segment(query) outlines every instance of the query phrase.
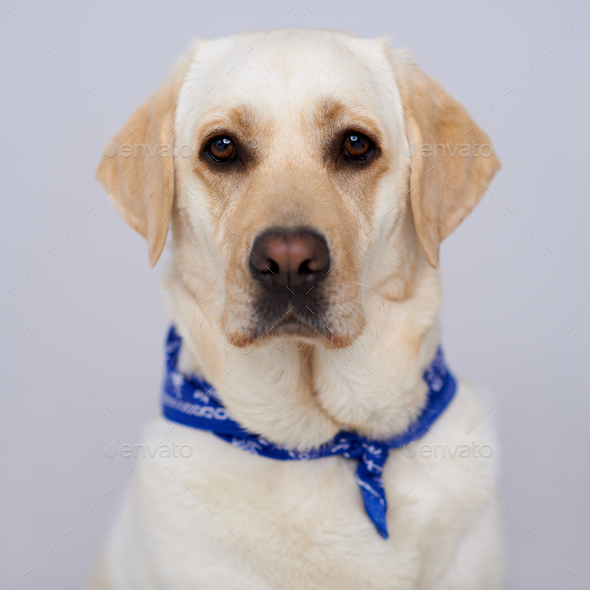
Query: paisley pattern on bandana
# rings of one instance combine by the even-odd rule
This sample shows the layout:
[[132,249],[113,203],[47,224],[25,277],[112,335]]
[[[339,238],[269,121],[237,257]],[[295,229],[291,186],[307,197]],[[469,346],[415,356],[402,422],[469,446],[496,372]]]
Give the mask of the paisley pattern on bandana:
[[387,440],[372,440],[352,432],[341,431],[330,441],[317,448],[304,451],[291,450],[277,445],[258,435],[248,432],[228,414],[213,386],[195,376],[180,373],[177,368],[178,357],[182,342],[173,325],[169,332],[166,344],[166,371],[162,394],[163,414],[167,419],[192,427],[209,431],[236,447],[253,454],[277,460],[297,460],[304,461],[339,455],[358,461],[356,480],[360,490],[366,512],[380,535],[385,539],[389,537],[386,520],[387,504],[382,478],[382,472],[390,450],[404,446],[422,437],[450,403],[456,391],[456,381],[446,366],[440,347],[425,372],[423,377],[429,389],[425,406],[415,420],[404,433]]

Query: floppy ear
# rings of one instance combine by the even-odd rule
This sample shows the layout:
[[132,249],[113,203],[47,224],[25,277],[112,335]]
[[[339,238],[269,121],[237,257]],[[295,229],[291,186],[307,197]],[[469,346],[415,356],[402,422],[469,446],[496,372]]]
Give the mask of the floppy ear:
[[394,67],[403,103],[407,138],[410,145],[406,150],[406,155],[411,157],[411,205],[418,238],[428,261],[434,268],[439,265],[439,245],[461,222],[477,204],[500,165],[486,134],[471,118],[465,109],[444,90],[436,81],[429,77],[407,56],[403,55],[394,60]]
[[132,114],[123,127],[105,148],[103,157],[95,174],[108,192],[109,197],[124,220],[148,241],[150,266],[155,266],[165,245],[174,193],[174,119],[178,93],[188,67],[189,58],[184,58],[175,68],[159,89],[155,92]]

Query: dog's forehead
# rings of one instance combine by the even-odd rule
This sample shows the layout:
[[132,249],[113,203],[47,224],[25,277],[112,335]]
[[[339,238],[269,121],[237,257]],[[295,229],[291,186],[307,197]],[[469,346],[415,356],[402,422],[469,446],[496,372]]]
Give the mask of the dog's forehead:
[[263,118],[272,118],[278,122],[300,117],[303,112],[313,116],[313,111],[334,104],[359,112],[370,113],[377,123],[386,125],[395,109],[396,82],[381,40],[368,40],[341,33],[326,31],[286,30],[267,33],[251,33],[197,43],[190,68],[179,96],[178,114],[189,113],[187,119],[196,124],[208,119],[221,119],[225,114],[238,109]]

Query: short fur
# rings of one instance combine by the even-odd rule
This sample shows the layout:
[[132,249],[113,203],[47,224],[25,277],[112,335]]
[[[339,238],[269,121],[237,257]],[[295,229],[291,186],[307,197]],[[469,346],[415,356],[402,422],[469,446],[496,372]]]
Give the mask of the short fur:
[[[342,428],[373,437],[389,437],[404,430],[425,403],[426,387],[422,377],[439,344],[438,314],[440,306],[439,245],[475,206],[500,164],[495,155],[433,157],[415,150],[425,144],[489,143],[486,135],[440,85],[425,75],[404,51],[392,51],[383,39],[369,40],[330,31],[286,30],[238,35],[212,41],[198,41],[160,89],[133,114],[106,152],[97,173],[122,217],[148,241],[150,264],[158,262],[171,221],[174,260],[166,281],[169,312],[184,341],[180,365],[213,383],[232,416],[248,429],[282,445],[303,449],[328,441]],[[294,589],[497,590],[503,581],[494,499],[494,473],[490,459],[407,457],[402,449],[391,452],[384,471],[390,540],[379,538],[365,513],[354,474],[355,463],[340,456],[307,462],[281,462],[248,454],[207,433],[158,419],[147,426],[143,439],[149,444],[191,444],[191,458],[139,460],[127,501],[99,561],[91,586],[92,590]],[[310,305],[321,305],[320,319],[302,309],[272,314],[258,308],[259,288],[248,271],[248,251],[258,233],[276,226],[311,227],[326,236],[334,265],[319,294],[310,294]],[[453,446],[492,442],[473,388],[462,383],[452,404],[434,426],[426,443]],[[338,160],[338,138],[349,129],[368,134],[377,145],[373,161],[357,168]],[[202,150],[208,137],[223,132],[236,138],[245,161],[231,170],[213,166]],[[122,157],[120,145],[173,143],[194,146],[192,157]],[[300,317],[297,329],[285,319],[290,312]]]

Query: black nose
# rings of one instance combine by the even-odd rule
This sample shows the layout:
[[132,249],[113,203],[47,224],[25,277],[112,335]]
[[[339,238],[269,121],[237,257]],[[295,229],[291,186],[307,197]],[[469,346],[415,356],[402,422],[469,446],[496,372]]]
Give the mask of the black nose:
[[307,291],[324,278],[329,270],[330,258],[328,246],[325,238],[316,232],[304,229],[294,230],[284,230],[279,228],[266,231],[257,236],[252,247],[249,262],[252,275],[267,288],[277,290],[288,288],[293,292]]

